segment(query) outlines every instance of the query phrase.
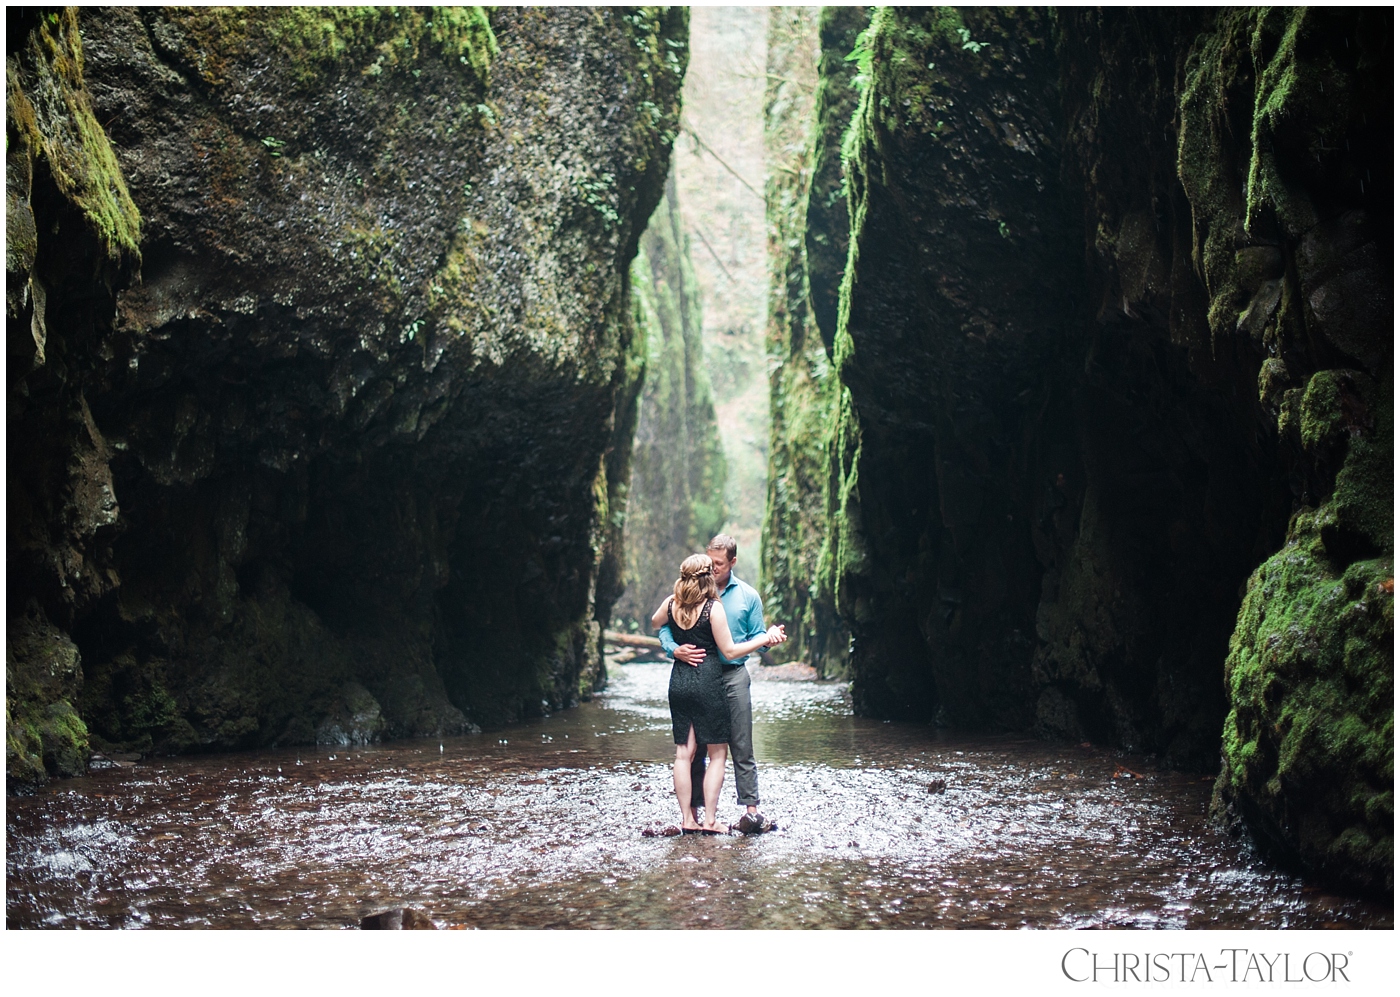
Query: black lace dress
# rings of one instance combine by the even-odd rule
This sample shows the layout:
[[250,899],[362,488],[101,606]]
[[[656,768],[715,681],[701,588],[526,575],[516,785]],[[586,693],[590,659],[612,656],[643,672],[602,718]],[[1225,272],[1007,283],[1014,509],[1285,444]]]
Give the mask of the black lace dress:
[[693,644],[706,650],[706,657],[698,667],[678,661],[674,663],[670,679],[668,698],[672,716],[674,744],[687,744],[691,724],[695,726],[697,744],[728,744],[730,733],[730,715],[722,679],[722,664],[711,628],[710,613],[714,600],[706,601],[693,628],[682,629],[668,605],[668,622],[676,644]]

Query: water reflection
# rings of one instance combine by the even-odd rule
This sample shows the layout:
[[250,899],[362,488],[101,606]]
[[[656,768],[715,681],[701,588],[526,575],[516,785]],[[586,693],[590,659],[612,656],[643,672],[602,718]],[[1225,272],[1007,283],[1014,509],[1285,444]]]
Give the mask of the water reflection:
[[[1210,782],[1152,770],[1139,759],[1015,738],[956,739],[925,727],[851,717],[847,690],[838,684],[754,682],[756,741],[764,808],[782,830],[754,838],[646,838],[640,830],[674,822],[665,665],[614,665],[612,688],[598,701],[548,718],[472,737],[343,751],[320,749],[163,760],[56,784],[38,796],[10,799],[7,828],[7,926],[349,927],[374,908],[422,907],[441,925],[545,927],[1391,927],[1392,908],[1328,895],[1260,865],[1204,821]],[[721,813],[736,818],[731,772]]]

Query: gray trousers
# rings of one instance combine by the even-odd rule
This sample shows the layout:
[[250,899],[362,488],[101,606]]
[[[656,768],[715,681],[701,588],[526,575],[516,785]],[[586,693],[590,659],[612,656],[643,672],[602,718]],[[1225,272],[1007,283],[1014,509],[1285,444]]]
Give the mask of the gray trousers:
[[[742,665],[735,668],[726,667],[722,675],[730,714],[730,731],[729,752],[733,761],[738,803],[742,806],[759,805],[757,770],[753,748],[750,686],[751,682],[747,667]],[[691,770],[693,806],[700,807],[704,805],[702,784],[706,763],[705,745],[698,743]]]

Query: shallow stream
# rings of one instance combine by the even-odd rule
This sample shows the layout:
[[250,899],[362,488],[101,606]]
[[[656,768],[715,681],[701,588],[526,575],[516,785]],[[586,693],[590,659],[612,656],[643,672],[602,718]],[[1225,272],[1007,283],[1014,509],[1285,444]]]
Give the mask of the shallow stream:
[[[755,740],[764,810],[780,830],[752,837],[645,837],[642,831],[679,822],[669,772],[668,665],[613,665],[607,694],[576,709],[478,736],[352,749],[305,749],[154,760],[53,784],[40,794],[7,801],[7,927],[353,927],[368,913],[390,907],[419,907],[441,927],[828,927],[1265,928],[1393,926],[1393,908],[1331,895],[1266,866],[1206,822],[1210,780],[1155,770],[1147,760],[1101,750],[1006,737],[963,737],[922,726],[854,718],[844,684],[754,681]],[[731,771],[725,785],[720,816],[737,820]]]

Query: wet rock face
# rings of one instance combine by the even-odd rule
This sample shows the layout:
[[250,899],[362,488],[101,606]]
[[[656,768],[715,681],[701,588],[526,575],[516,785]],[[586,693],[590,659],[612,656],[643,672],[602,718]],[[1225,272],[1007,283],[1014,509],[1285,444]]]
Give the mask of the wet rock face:
[[[1261,563],[1248,580],[1225,663],[1229,708],[1222,739],[1223,762],[1214,804],[1218,814],[1241,817],[1270,851],[1345,888],[1393,894],[1393,342],[1391,130],[1374,122],[1390,119],[1391,12],[1300,9],[1221,13],[1186,70],[1178,172],[1196,210],[1194,250],[1209,294],[1208,320],[1214,345],[1259,357],[1253,382],[1269,439],[1285,469],[1293,503],[1282,547]],[[1226,156],[1211,144],[1237,124],[1249,123],[1251,142]]]
[[159,9],[83,11],[78,17],[83,91],[108,140],[140,219],[139,247],[104,241],[91,209],[52,177],[51,157],[32,155],[36,258],[10,267],[9,341],[24,348],[42,310],[47,354],[11,386],[10,438],[22,440],[20,514],[11,519],[11,601],[35,595],[49,618],[75,639],[90,680],[82,696],[96,733],[112,742],[179,749],[312,741],[333,726],[347,738],[449,733],[571,703],[590,694],[600,672],[597,630],[615,595],[616,560],[639,367],[628,302],[628,267],[665,178],[686,54],[684,12],[628,11],[434,9]]
[[[827,344],[832,326],[821,326],[821,293],[839,288],[846,247],[845,191],[841,188],[839,148],[812,134],[814,102],[818,124],[850,103],[849,75],[835,71],[867,16],[861,8],[771,8],[769,19],[765,127],[767,174],[765,197],[771,259],[767,346],[769,355],[782,360],[770,376],[770,435],[767,494],[761,547],[763,595],[767,617],[786,624],[789,641],[772,651],[771,660],[810,664],[826,677],[845,676],[849,637],[831,599],[815,585],[825,541],[828,429],[842,393]],[[814,55],[819,45],[830,78],[819,85]]]
[[869,24],[871,10],[866,7],[822,7],[818,24],[820,55],[814,107],[815,133],[811,141],[809,191],[805,207],[804,247],[812,313],[828,355],[832,352],[839,314],[840,288],[848,254],[850,223],[842,158],[841,142],[861,92],[852,84],[860,68],[846,57],[856,49],[858,36]]
[[1062,371],[1071,322],[1077,234],[1060,188],[1058,67],[1049,46],[1051,23],[1035,13],[880,11],[859,50],[868,82],[847,143],[852,248],[834,349],[854,407],[860,449],[839,474],[857,492],[853,528],[864,536],[864,557],[838,565],[835,588],[854,637],[855,699],[862,710],[883,716],[1026,726],[1040,576],[1029,513],[1047,458],[1042,440],[1065,419]]
[[855,701],[868,713],[1032,728],[1047,736],[1114,742],[1189,769],[1221,769],[1216,812],[1241,817],[1273,852],[1350,889],[1389,891],[1393,822],[1393,593],[1389,126],[1390,14],[1306,9],[1063,13],[1054,33],[1033,14],[878,12],[858,51],[867,85],[846,141],[853,244],[833,346],[849,399],[831,420],[827,573],[819,579],[854,632]]
[[49,777],[83,775],[90,751],[87,727],[73,706],[82,688],[83,678],[78,649],[66,635],[44,619],[36,604],[32,604],[26,614],[8,622],[6,636],[6,781],[8,793],[29,791],[48,782]]
[[[1223,763],[1212,805],[1229,822],[1242,818],[1272,853],[1349,889],[1384,895],[1393,893],[1394,799],[1392,433],[1392,396],[1368,384],[1358,392],[1375,425],[1342,443],[1347,454],[1330,496],[1316,508],[1304,506],[1292,517],[1284,546],[1251,575],[1225,664],[1230,703],[1222,743]],[[1309,394],[1323,394],[1334,371],[1322,371],[1310,379]]]
[[[1205,771],[1217,765],[1219,728],[1226,704],[1220,666],[1246,576],[1279,542],[1288,510],[1284,468],[1266,437],[1254,395],[1261,354],[1233,336],[1213,336],[1210,293],[1199,276],[1194,228],[1204,216],[1191,182],[1181,180],[1181,144],[1212,133],[1202,122],[1179,131],[1180,76],[1197,32],[1208,31],[1211,14],[1160,11],[1147,21],[1111,14],[1073,15],[1058,37],[1067,136],[1064,179],[1081,208],[1087,268],[1072,411],[1077,445],[1041,481],[1036,544],[1044,571],[1034,667],[1037,728],[1052,736],[1106,740],[1162,754],[1169,764]],[[1263,247],[1244,251],[1263,281],[1274,276]],[[1211,163],[1233,161],[1239,150],[1214,149],[1207,157]]]

